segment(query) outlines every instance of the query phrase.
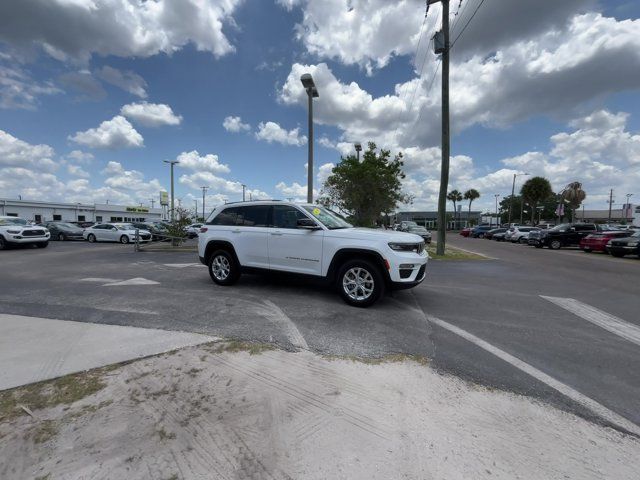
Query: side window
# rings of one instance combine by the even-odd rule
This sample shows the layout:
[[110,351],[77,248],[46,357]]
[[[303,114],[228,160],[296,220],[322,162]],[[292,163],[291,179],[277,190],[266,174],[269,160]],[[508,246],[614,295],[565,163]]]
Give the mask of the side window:
[[269,205],[256,205],[252,206],[238,207],[238,214],[236,220],[236,225],[243,226],[247,226],[264,227],[268,226],[268,219],[270,207]]
[[220,212],[209,224],[214,225],[218,225],[229,226],[236,225],[237,218],[239,209],[237,208],[228,208]]
[[296,208],[284,205],[273,205],[273,225],[277,228],[284,228],[297,229],[297,220],[303,218],[309,218],[298,210]]

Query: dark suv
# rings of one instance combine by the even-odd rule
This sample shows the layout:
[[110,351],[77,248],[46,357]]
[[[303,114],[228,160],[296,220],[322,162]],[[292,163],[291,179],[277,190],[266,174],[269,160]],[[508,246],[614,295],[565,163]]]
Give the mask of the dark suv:
[[539,248],[546,246],[552,249],[559,249],[562,247],[575,246],[579,246],[580,240],[590,234],[600,230],[596,224],[588,223],[564,223],[547,230],[540,231],[539,239],[530,235],[528,243]]

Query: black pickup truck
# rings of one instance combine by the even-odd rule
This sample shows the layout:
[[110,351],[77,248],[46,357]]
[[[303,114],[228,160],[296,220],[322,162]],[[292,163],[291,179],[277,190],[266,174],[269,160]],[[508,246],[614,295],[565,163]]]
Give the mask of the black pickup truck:
[[600,230],[596,224],[590,223],[564,223],[556,226],[548,230],[542,230],[535,234],[531,232],[528,240],[528,244],[540,248],[546,246],[551,249],[558,249],[569,246],[578,246],[582,238],[589,234]]

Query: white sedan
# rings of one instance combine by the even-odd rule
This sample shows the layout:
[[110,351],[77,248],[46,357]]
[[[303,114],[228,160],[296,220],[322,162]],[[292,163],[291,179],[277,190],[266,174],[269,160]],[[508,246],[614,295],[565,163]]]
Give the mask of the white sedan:
[[[119,242],[125,244],[135,241],[136,235],[136,229],[133,225],[125,223],[102,223],[86,228],[83,233],[83,237],[91,243],[101,241]],[[151,234],[148,230],[138,230],[139,238],[139,242],[147,242],[151,240]]]

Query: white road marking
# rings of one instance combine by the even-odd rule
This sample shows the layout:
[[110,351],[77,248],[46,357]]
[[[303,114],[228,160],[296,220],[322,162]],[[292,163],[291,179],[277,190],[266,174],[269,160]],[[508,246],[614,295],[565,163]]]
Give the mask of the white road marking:
[[268,308],[260,309],[260,313],[266,317],[275,324],[281,327],[284,331],[287,338],[293,346],[303,349],[308,350],[309,348],[308,344],[292,320],[274,303],[268,300],[264,300],[264,304]]
[[160,282],[155,281],[139,277],[133,278],[128,280],[120,281],[113,282],[104,284],[103,286],[122,286],[145,285],[156,285],[160,283]]
[[445,321],[427,314],[419,307],[414,296],[418,309],[410,308],[423,316],[425,320],[441,327],[463,338],[540,381],[584,407],[613,425],[640,436],[640,426],[632,422],[569,386],[557,380],[538,369],[501,349],[462,329]]
[[636,326],[596,308],[571,298],[567,298],[553,297],[540,295],[540,297],[604,329],[640,346],[640,327]]
[[176,268],[197,267],[204,267],[206,266],[200,263],[176,263],[174,264],[163,264],[164,266]]

